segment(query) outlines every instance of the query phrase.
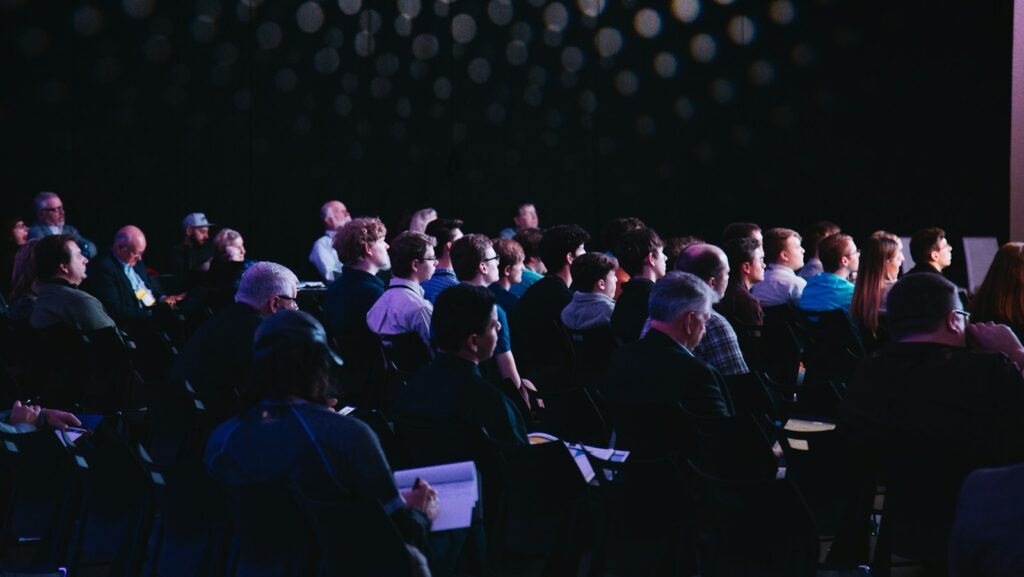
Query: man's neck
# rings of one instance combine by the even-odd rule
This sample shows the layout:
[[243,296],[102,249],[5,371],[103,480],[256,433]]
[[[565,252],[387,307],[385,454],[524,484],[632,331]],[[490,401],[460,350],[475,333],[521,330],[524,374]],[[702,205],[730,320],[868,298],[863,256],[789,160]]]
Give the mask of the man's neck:
[[930,261],[926,263],[925,264],[933,269],[937,272],[941,273],[944,267],[942,267],[939,263],[932,261]]
[[560,279],[564,282],[567,287],[571,286],[572,282],[572,278],[570,269],[567,265],[559,271],[550,274]]
[[685,343],[686,337],[679,328],[674,326],[670,323],[666,323],[662,321],[651,320],[650,325],[650,329],[659,331],[672,339],[689,350]]
[[472,352],[467,350],[464,348],[457,351],[446,351],[442,350],[442,352],[461,358],[470,362],[474,365],[478,365],[479,361],[476,356]]
[[510,278],[506,276],[507,277],[501,277],[497,282],[498,285],[505,290],[508,291],[510,290],[512,284]]
[[349,268],[362,271],[367,273],[371,275],[375,275],[379,272],[379,268],[370,261],[364,260],[356,264],[352,265]]
[[418,286],[420,284],[419,280],[412,276],[407,277],[393,276],[392,279],[395,280],[400,280],[406,283],[412,284]]
[[61,281],[70,285],[74,287],[78,287],[80,285],[71,281],[71,279],[64,275],[56,275],[49,280],[54,281]]
[[453,268],[452,265],[450,256],[446,254],[445,256],[438,257],[437,266],[438,268],[442,268],[451,270]]
[[472,286],[485,287],[485,289],[488,285],[485,278],[481,275],[478,275],[470,279],[463,281],[466,284]]
[[631,279],[637,278],[644,279],[648,280],[652,282],[657,282],[657,277],[656,273],[650,266],[644,266],[642,270],[636,275],[631,275]]
[[747,276],[743,276],[740,280],[740,284],[748,291],[750,290],[755,283]]
[[946,332],[935,332],[923,334],[905,336],[897,341],[901,343],[926,343],[939,344],[959,348],[965,348],[966,344],[963,339],[963,335],[958,335]]
[[845,280],[848,279],[851,271],[848,268],[844,267],[834,271],[824,271],[830,274],[837,276]]

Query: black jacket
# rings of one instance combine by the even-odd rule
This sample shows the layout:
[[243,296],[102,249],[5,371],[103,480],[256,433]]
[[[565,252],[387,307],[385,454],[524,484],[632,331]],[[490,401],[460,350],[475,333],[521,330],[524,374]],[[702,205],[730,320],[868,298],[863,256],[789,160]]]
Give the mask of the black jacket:
[[[95,296],[104,306],[109,315],[123,328],[151,317],[153,307],[144,307],[136,296],[121,264],[113,254],[109,252],[99,256],[90,262],[88,268],[88,276],[84,284],[85,289]],[[147,273],[145,264],[141,260],[132,267],[153,294],[155,299],[159,300],[163,293],[154,279]]]

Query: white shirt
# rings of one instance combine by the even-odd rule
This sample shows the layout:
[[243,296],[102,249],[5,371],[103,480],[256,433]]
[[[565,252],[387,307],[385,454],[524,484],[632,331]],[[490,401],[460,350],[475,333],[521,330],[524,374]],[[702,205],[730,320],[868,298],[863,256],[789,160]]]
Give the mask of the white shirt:
[[800,298],[808,280],[797,276],[792,269],[779,264],[770,264],[766,270],[764,280],[752,287],[751,292],[760,302],[763,307],[782,305],[790,302],[795,304]]
[[399,278],[392,278],[389,287],[371,308],[367,314],[367,323],[370,330],[379,335],[393,335],[414,332],[419,333],[425,343],[430,349],[430,324],[434,305],[425,299],[423,290],[419,283]]
[[338,274],[342,272],[343,266],[339,259],[336,251],[333,247],[333,239],[336,233],[335,231],[325,231],[324,235],[315,241],[311,252],[309,256],[309,260],[317,269],[323,279],[327,282],[332,282]]

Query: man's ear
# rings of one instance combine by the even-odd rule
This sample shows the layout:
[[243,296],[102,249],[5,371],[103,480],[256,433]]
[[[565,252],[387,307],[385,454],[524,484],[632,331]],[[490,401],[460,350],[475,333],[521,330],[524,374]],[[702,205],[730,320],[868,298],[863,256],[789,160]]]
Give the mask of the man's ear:
[[502,269],[501,274],[501,276],[506,277],[511,277],[512,265],[507,265]]
[[958,314],[952,311],[947,314],[947,327],[952,333],[957,334],[963,332],[958,321]]
[[741,264],[741,270],[743,275],[750,275],[752,271],[753,266],[751,262],[745,262]]

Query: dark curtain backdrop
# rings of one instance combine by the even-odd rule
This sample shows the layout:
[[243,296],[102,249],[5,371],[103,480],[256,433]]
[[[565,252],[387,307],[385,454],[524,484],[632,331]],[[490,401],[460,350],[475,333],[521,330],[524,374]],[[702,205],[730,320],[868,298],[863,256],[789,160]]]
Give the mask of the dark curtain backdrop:
[[43,189],[61,193],[71,222],[104,247],[121,224],[136,223],[149,235],[148,263],[159,267],[185,213],[204,210],[212,221],[242,231],[251,257],[280,261],[303,272],[310,244],[320,233],[317,210],[324,199],[341,198],[356,215],[379,215],[392,227],[411,210],[427,206],[466,220],[468,230],[492,233],[507,225],[516,201],[533,199],[545,225],[576,221],[596,235],[611,216],[638,215],[667,236],[696,234],[715,241],[724,223],[739,219],[798,228],[827,217],[859,237],[881,227],[905,235],[920,226],[937,225],[959,235],[1007,235],[1012,4],[1011,0],[874,2],[847,0],[323,0],[187,0],[57,1],[1,0],[4,88],[0,95],[5,212],[29,216],[31,196]]

